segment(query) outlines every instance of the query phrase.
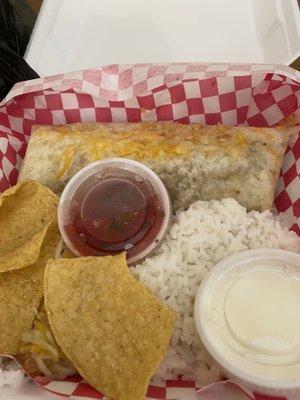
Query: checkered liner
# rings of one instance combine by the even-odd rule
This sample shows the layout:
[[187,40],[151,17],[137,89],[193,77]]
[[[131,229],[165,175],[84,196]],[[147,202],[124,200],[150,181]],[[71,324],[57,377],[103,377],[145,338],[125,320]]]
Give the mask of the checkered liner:
[[[284,118],[294,114],[300,114],[300,73],[288,67],[272,65],[253,64],[249,65],[241,64],[179,63],[181,64],[165,64],[111,65],[95,70],[89,70],[57,75],[16,84],[6,98],[0,105],[0,192],[16,183],[21,163],[24,157],[32,125],[39,124],[62,124],[87,121],[114,122],[162,121],[167,120],[189,123],[244,125],[257,126],[272,126]],[[286,152],[276,192],[275,205],[280,216],[289,227],[300,235],[300,135],[292,137]],[[78,376],[73,376],[62,381],[38,382],[47,389],[78,400],[103,398],[100,394],[93,389]],[[168,399],[185,396],[195,391],[195,382],[166,381],[162,386],[150,386],[146,397],[150,399]],[[266,398],[256,395],[256,399],[262,400]]]

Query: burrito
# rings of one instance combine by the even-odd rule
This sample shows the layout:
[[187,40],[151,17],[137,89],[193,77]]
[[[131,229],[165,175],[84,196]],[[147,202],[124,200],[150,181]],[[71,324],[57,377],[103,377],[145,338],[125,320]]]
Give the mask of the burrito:
[[168,189],[174,209],[186,208],[196,200],[218,200],[229,197],[233,198],[248,209],[263,211],[272,207],[276,185],[280,171],[282,160],[290,134],[289,129],[284,127],[268,128],[238,127],[219,125],[206,126],[199,124],[162,123],[79,123],[60,126],[35,126],[32,131],[19,179],[21,181],[30,179],[39,181],[59,195],[70,178],[82,168],[95,161],[110,157],[123,157],[140,161],[152,169],[162,180]]

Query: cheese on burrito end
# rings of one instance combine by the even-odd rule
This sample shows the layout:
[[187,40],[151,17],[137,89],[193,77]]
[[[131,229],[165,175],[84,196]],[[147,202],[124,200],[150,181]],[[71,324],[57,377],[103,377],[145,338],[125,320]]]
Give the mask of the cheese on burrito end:
[[287,127],[269,128],[237,127],[219,125],[205,126],[198,124],[186,125],[174,123],[86,123],[61,126],[37,126],[33,128],[19,180],[36,179],[59,194],[71,177],[82,168],[94,161],[109,157],[127,157],[141,162],[154,170],[164,182],[170,194],[174,208],[187,207],[196,200],[208,200],[232,197],[248,209],[264,210],[271,207],[283,157],[290,133]]

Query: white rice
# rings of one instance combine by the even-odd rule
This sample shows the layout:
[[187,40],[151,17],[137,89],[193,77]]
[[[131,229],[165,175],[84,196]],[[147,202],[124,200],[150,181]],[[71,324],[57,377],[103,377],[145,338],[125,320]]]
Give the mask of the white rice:
[[196,331],[193,314],[193,309],[195,294],[204,276],[215,264],[226,257],[243,250],[259,248],[280,248],[300,253],[300,238],[279,223],[269,210],[262,213],[254,211],[248,212],[233,199],[225,199],[221,201],[198,201],[192,204],[187,211],[179,211],[175,217],[169,233],[155,255],[138,265],[133,271],[137,278],[148,286],[176,312],[178,316],[170,346],[161,365],[156,372],[154,382],[162,380],[175,378],[179,375],[194,379],[201,385],[209,384],[220,379],[220,372],[203,347]]

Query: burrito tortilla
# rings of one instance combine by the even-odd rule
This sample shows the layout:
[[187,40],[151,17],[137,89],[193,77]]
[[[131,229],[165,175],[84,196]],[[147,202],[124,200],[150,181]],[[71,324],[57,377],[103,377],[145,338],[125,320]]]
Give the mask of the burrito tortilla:
[[205,126],[198,124],[187,125],[171,123],[80,123],[61,126],[34,126],[32,132],[19,180],[23,181],[29,179],[37,180],[59,194],[72,176],[85,166],[97,160],[109,157],[126,157],[142,162],[155,171],[165,184],[169,192],[175,210],[181,207],[187,208],[193,201],[200,200],[222,199],[230,196],[247,208],[262,211],[271,207],[283,157],[290,134],[288,129],[283,127],[271,128],[236,127],[220,125],[212,126]]

